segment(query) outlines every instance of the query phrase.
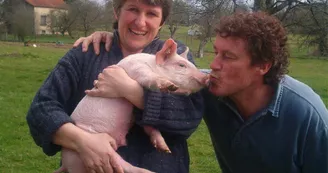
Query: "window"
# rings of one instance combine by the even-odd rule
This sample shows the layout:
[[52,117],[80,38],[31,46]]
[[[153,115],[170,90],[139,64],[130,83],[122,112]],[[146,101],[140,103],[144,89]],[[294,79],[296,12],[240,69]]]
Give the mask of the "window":
[[46,20],[47,16],[45,15],[41,15],[41,19],[40,24],[42,26],[46,26]]
[[41,34],[46,34],[46,31],[44,30],[40,31],[43,33]]

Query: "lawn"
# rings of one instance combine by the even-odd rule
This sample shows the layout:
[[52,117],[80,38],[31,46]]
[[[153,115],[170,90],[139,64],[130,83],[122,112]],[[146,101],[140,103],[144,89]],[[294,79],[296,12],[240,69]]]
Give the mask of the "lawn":
[[[0,42],[0,108],[0,172],[9,173],[40,173],[51,172],[58,167],[59,159],[59,155],[52,157],[48,157],[43,154],[41,149],[35,145],[29,133],[25,118],[28,108],[35,93],[54,66],[57,62],[59,58],[63,56],[70,46],[69,44],[64,47],[56,47],[55,44],[39,44],[37,48],[31,47],[24,47],[22,43]],[[311,57],[307,58],[305,52],[298,51],[293,48],[292,56],[298,53],[296,58],[291,58],[290,70],[290,75],[304,82],[312,87],[323,99],[327,107],[328,104],[328,61]],[[210,141],[207,129],[203,122],[188,141],[191,158],[191,173],[207,173],[220,172]],[[208,52],[203,59],[196,59],[197,65],[201,68],[207,68],[214,54]],[[194,51],[198,42],[194,39],[191,47]],[[211,45],[209,43],[206,50],[210,50]]]

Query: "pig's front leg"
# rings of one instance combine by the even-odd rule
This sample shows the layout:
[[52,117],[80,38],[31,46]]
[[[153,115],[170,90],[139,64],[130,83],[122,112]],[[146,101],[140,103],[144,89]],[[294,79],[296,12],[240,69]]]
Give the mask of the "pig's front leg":
[[167,79],[163,77],[156,74],[156,73],[151,72],[149,73],[139,73],[138,77],[135,80],[142,86],[152,90],[159,90],[163,92],[174,91],[176,91],[178,88],[179,87]]
[[[155,73],[145,68],[143,69],[139,69],[138,73],[134,74],[135,76],[136,74],[135,79],[141,86],[154,90],[158,89],[163,92],[171,91],[175,91],[179,88],[173,83],[167,79],[163,77],[162,77]],[[155,148],[159,150],[164,151],[168,153],[172,153],[171,152],[160,132],[156,129],[150,126],[144,126],[144,130],[147,135],[149,136],[151,141]]]
[[160,132],[156,129],[150,126],[145,126],[143,127],[145,132],[148,136],[149,136],[151,141],[155,148],[156,148],[161,151],[163,151],[167,153],[171,153],[171,152],[165,141]]
[[143,87],[145,87],[152,90],[169,91],[174,91],[178,89],[178,86],[176,85],[172,82],[162,75],[160,73],[156,66],[154,67],[148,63],[129,63],[125,61],[122,64],[120,61],[119,65],[123,68],[130,78],[131,78],[136,81]]

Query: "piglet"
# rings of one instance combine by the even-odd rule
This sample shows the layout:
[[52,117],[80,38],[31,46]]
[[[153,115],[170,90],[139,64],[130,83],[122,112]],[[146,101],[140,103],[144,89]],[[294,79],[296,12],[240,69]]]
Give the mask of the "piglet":
[[[177,48],[176,44],[172,39],[168,39],[164,44],[162,49],[155,55],[143,53],[134,54],[126,57],[117,64],[125,70],[130,77],[138,82],[142,86],[153,90],[156,89],[163,91],[168,91],[181,94],[189,94],[198,91],[205,86],[208,76],[201,72],[191,63],[187,59],[188,48],[180,55],[176,54]],[[77,126],[82,129],[91,133],[107,133],[115,139],[118,147],[126,145],[126,135],[134,122],[134,119],[132,114],[133,106],[130,102],[123,98],[106,98],[85,96],[79,103],[71,116]],[[62,150],[62,167],[57,170],[56,173],[66,171],[70,173],[86,173],[86,170],[81,159],[77,153],[64,147]],[[170,151],[159,131],[149,126],[145,126],[144,129],[149,136],[151,141],[156,148],[169,152]],[[152,172],[142,168],[136,167],[125,161],[115,152],[114,158],[122,167],[125,173],[149,173]]]

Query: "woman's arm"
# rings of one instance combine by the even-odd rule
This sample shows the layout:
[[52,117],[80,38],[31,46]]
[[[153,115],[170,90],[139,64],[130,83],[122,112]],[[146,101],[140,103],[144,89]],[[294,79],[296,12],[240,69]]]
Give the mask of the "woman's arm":
[[127,73],[120,67],[116,65],[112,65],[103,70],[103,72],[98,75],[98,80],[95,80],[94,84],[94,88],[90,90],[86,90],[86,94],[91,95],[89,96],[105,97],[109,98],[118,97],[123,97],[130,101],[133,105],[137,106],[140,110],[144,108],[144,93],[143,89],[139,84],[139,83],[129,77]]
[[72,111],[67,103],[70,98],[72,94],[73,90],[77,88],[77,78],[79,71],[73,68],[75,63],[72,58],[69,58],[72,52],[70,51],[61,59],[40,88],[36,94],[32,102],[27,115],[27,122],[29,126],[31,134],[37,145],[43,148],[43,151],[48,155],[54,155],[62,148],[58,145],[54,144],[52,140],[55,133],[61,126],[67,123],[74,123],[70,117],[67,112]]
[[[198,126],[202,118],[204,106],[202,95],[198,92],[189,96],[177,95],[153,91],[145,90],[141,91],[142,87],[124,73],[124,77],[120,75],[113,71],[107,69],[98,77],[97,88],[93,91],[86,91],[90,95],[104,97],[124,97],[126,98],[135,105],[140,108],[145,108],[142,117],[138,120],[137,118],[137,123],[143,125],[150,125],[155,127],[162,131],[189,137],[195,130]],[[90,36],[83,40],[87,43],[100,44],[100,40],[101,34],[94,33],[91,38]],[[185,46],[178,42],[178,53],[184,52]],[[144,106],[138,105],[143,95],[144,101]],[[188,55],[189,61],[194,62],[190,53]],[[99,38],[96,40],[91,41],[94,38]],[[158,50],[162,47],[158,47]]]
[[115,151],[116,147],[115,141],[107,134],[92,134],[82,130],[74,125],[72,120],[69,115],[74,109],[79,99],[74,93],[78,88],[82,74],[81,67],[83,54],[80,46],[79,48],[68,52],[59,62],[38,91],[32,103],[27,115],[27,120],[31,134],[37,145],[43,148],[44,153],[48,155],[53,155],[60,151],[62,146],[78,152],[82,160],[86,166],[89,173],[93,171],[98,172],[104,171],[109,172],[113,169],[111,165],[115,167],[118,172],[123,172],[116,162],[115,164],[114,159],[110,159]]

